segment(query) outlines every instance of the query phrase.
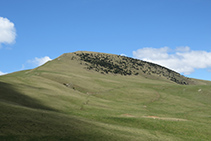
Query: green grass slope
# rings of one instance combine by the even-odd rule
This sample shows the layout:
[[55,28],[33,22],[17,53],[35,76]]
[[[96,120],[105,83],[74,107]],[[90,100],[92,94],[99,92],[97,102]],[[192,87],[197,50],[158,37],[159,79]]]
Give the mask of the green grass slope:
[[[91,63],[84,60],[76,54],[80,54],[83,52],[78,52],[63,55],[35,69],[22,71],[6,75],[0,77],[0,140],[92,140],[115,140],[136,141],[157,140],[163,141],[166,140],[211,140],[211,83],[207,81],[188,79],[191,85],[181,85],[163,76],[145,74],[140,71],[138,75],[123,75],[120,73],[100,73],[106,68],[96,67]],[[86,69],[91,66],[94,69]],[[91,55],[96,53],[87,52]],[[115,55],[109,55],[115,58]]]

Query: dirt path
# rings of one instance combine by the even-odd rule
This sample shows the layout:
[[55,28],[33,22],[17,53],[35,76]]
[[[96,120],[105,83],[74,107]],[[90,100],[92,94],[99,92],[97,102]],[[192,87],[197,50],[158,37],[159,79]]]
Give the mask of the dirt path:
[[[143,118],[156,119],[161,120],[174,121],[189,121],[187,119],[175,118],[165,117],[151,116],[144,116],[140,117]],[[122,114],[121,117],[132,117],[130,118],[134,117],[138,118],[138,116],[136,116],[129,114]]]
[[156,119],[163,120],[176,121],[187,121],[189,120],[177,118],[164,117],[152,116],[142,116],[143,118],[147,118]]

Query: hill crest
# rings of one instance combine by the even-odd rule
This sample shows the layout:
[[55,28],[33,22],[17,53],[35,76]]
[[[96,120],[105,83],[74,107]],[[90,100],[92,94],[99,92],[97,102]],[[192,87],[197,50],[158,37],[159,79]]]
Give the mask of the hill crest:
[[171,80],[172,81],[178,84],[187,85],[195,83],[191,79],[184,76],[174,71],[160,65],[140,60],[124,56],[111,54],[95,52],[82,51],[78,51],[76,52],[63,54],[62,56],[69,56],[70,59],[80,61],[80,65],[85,65],[86,70],[93,70],[102,74],[118,74],[126,76],[129,75],[142,75],[148,77],[152,76],[155,77],[160,77]]

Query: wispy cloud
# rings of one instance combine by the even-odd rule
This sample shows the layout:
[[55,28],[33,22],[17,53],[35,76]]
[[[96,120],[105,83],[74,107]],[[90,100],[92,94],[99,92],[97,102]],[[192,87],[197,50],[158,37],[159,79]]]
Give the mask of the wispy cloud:
[[0,70],[0,75],[4,75],[8,73],[1,72]]
[[180,73],[183,73],[187,75],[192,73],[196,69],[207,69],[211,68],[211,52],[203,51],[199,51],[191,50],[190,47],[186,46],[187,47],[178,47],[175,49],[174,50],[168,47],[156,48],[148,47],[136,50],[137,51],[133,51],[133,57],[158,64],[159,64],[166,67],[176,71]]
[[28,63],[33,65],[36,66],[40,66],[46,63],[47,62],[52,60],[50,57],[46,56],[44,57],[40,57],[42,58],[35,57],[34,59],[26,61],[28,62]]
[[14,23],[13,23],[6,18],[0,17],[0,47],[1,49],[1,44],[10,44],[15,42],[16,35],[16,31],[15,28]]

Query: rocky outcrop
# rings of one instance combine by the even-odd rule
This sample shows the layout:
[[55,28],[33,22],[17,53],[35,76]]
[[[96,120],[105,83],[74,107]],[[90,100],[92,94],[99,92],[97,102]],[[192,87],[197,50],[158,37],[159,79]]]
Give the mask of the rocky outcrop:
[[125,75],[141,75],[145,74],[146,75],[153,75],[159,77],[164,77],[179,84],[186,85],[190,84],[191,80],[189,78],[185,77],[174,71],[159,65],[152,63],[132,58],[118,55],[109,54],[92,52],[85,52],[79,51],[81,52],[74,52],[74,57],[73,55],[72,59],[76,59],[82,61],[83,61],[86,66],[86,69],[93,70],[103,74],[109,74],[109,73]]

